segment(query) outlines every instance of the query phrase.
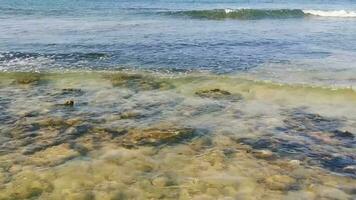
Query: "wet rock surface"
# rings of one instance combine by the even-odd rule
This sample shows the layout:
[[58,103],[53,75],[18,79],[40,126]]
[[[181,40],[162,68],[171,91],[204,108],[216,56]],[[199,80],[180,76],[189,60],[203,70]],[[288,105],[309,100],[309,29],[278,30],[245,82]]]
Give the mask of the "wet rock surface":
[[[272,135],[268,134],[259,138],[240,138],[237,142],[251,146],[254,149],[258,149],[259,152],[269,150],[273,152],[280,158],[288,158],[292,159],[303,160],[312,165],[318,166],[334,172],[356,175],[354,170],[345,170],[348,166],[352,166],[356,164],[356,156],[353,152],[352,149],[355,143],[353,133],[339,130],[343,127],[342,121],[321,116],[317,114],[309,113],[302,109],[294,109],[286,114],[287,118],[283,121],[285,125],[284,127],[277,127],[276,130],[282,135]],[[344,148],[345,152],[340,152],[340,147]]]
[[145,129],[130,130],[123,138],[123,143],[126,145],[152,145],[173,144],[183,142],[204,133],[204,131],[191,128],[177,127],[171,126],[164,126],[162,127],[157,127]]
[[146,75],[136,74],[132,74],[116,73],[109,76],[108,76],[111,81],[113,86],[116,87],[125,87],[131,89],[135,91],[146,90],[161,90],[172,89],[173,85],[170,84],[162,79],[158,78],[151,77]]
[[17,73],[16,73],[14,77],[15,77],[15,83],[25,85],[31,85],[29,84],[35,85],[40,83],[41,79],[41,74],[37,73],[30,73],[21,72]]
[[[119,75],[116,84],[105,76],[83,83],[74,76],[67,80],[62,74],[46,84],[40,77],[41,84],[21,84],[11,81],[0,81],[4,86],[0,85],[0,199],[91,199],[95,200],[124,199],[305,199],[353,199],[355,192],[354,122],[352,117],[327,117],[317,112],[311,112],[306,108],[295,108],[282,101],[268,102],[255,99],[259,95],[268,99],[269,94],[249,90],[251,82],[237,89],[226,84],[208,85],[213,88],[220,87],[229,89],[198,90],[203,84],[194,83],[195,79],[173,82],[165,86],[166,80],[159,77],[138,75]],[[245,100],[237,102],[232,97],[240,92],[247,96]],[[58,105],[72,99],[75,101],[73,106]],[[181,84],[196,84],[185,92]],[[191,91],[203,91],[193,96]]]
[[233,94],[230,92],[225,90],[217,89],[210,89],[208,90],[202,90],[195,92],[196,95],[203,98],[208,98],[220,100],[224,100],[237,101],[242,100],[242,98],[243,98],[241,94]]

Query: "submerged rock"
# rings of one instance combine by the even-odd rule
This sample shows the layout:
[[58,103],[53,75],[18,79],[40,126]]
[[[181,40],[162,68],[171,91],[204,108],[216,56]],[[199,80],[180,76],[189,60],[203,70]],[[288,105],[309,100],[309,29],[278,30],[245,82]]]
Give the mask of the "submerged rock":
[[199,131],[197,129],[181,127],[156,127],[158,128],[138,129],[132,130],[130,131],[125,135],[123,140],[124,144],[129,145],[150,145],[171,144],[181,142],[185,140],[190,139],[198,134]]
[[272,175],[274,176],[267,177],[264,181],[266,185],[266,187],[272,190],[286,190],[291,189],[296,182],[296,180],[288,176],[284,175]]
[[17,199],[33,199],[39,197],[42,193],[46,192],[50,192],[53,188],[51,184],[34,172],[29,170],[27,170],[19,173],[14,176],[12,181],[7,185],[5,189],[1,190],[0,188],[0,200]]
[[332,132],[335,134],[335,137],[347,138],[352,139],[354,138],[354,134],[348,131],[344,131],[336,130]]
[[136,119],[144,117],[145,116],[138,112],[124,112],[120,114],[120,119]]
[[274,155],[272,151],[268,150],[253,150],[252,152],[255,157],[258,158],[265,159],[269,159],[273,158]]
[[343,171],[346,173],[355,174],[356,176],[356,165],[349,165],[351,166],[347,166],[343,168]]
[[164,176],[160,176],[155,178],[151,181],[153,183],[151,184],[157,187],[164,187],[168,186],[173,185],[173,181],[168,177]]
[[195,92],[196,95],[203,98],[220,99],[226,100],[237,101],[242,100],[242,95],[240,94],[233,94],[228,91],[223,90],[219,89],[211,89],[209,90],[202,90]]
[[70,106],[70,107],[74,106],[74,101],[72,100],[66,100],[63,105],[66,106]]
[[76,88],[65,88],[61,90],[61,94],[64,95],[72,95],[79,96],[85,93],[80,89]]
[[40,82],[41,78],[41,74],[38,73],[22,72],[21,73],[17,73],[14,75],[15,81],[18,84],[27,85],[34,84],[38,84]]
[[68,144],[62,144],[60,145],[51,147],[46,149],[42,151],[37,152],[31,156],[30,157],[28,161],[31,165],[32,164],[39,166],[53,166],[61,164],[67,161],[80,155],[77,151],[72,150]]
[[21,135],[16,137],[22,139],[17,141],[20,145],[16,148],[21,148],[21,152],[25,155],[30,155],[35,153],[46,149],[50,147],[62,144],[70,141],[82,136],[87,133],[90,133],[93,127],[90,124],[82,122],[80,119],[74,119],[76,118],[66,120],[62,118],[56,117],[51,117],[51,118],[39,120],[33,123],[37,127],[36,131],[32,132],[25,132]]
[[116,87],[126,87],[133,90],[137,91],[142,90],[161,90],[170,89],[174,86],[170,84],[166,81],[161,78],[157,77],[153,77],[145,75],[137,74],[117,73],[109,76],[113,86]]

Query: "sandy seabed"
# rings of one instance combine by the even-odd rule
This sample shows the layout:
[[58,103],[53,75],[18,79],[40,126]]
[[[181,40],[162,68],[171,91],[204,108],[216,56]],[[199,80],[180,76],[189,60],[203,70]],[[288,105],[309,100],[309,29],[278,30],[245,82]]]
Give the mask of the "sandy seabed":
[[199,74],[182,75],[152,74],[140,72],[74,72],[70,73],[0,73],[0,199],[70,199],[81,200],[150,199],[225,199],[356,199],[356,151],[355,144],[356,122],[356,92],[351,89],[337,89],[256,81],[234,76]]

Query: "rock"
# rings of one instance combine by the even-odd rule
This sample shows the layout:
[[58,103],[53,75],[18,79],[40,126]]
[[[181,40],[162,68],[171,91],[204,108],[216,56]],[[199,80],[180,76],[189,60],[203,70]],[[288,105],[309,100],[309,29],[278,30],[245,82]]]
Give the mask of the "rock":
[[346,173],[356,174],[356,165],[349,165],[351,166],[347,166],[343,168],[343,171]]
[[160,89],[160,90],[173,88],[173,86],[166,81],[162,79],[145,75],[138,74],[118,73],[109,76],[110,79],[114,87],[126,87],[133,90],[137,91],[142,90],[155,90]]
[[52,185],[42,178],[37,174],[33,171],[27,170],[19,173],[14,176],[13,179],[6,187],[2,192],[0,189],[0,199],[33,199],[39,196],[44,192],[48,192],[52,190]]
[[200,97],[205,98],[219,99],[228,100],[238,101],[242,99],[242,95],[240,94],[233,94],[227,91],[219,89],[211,89],[209,90],[205,90],[197,91],[195,94]]
[[135,119],[143,117],[139,112],[124,112],[120,114],[120,119]]
[[67,106],[72,106],[70,107],[74,106],[74,101],[72,100],[66,100],[64,104],[62,105]]
[[288,176],[284,175],[274,175],[265,179],[265,183],[267,187],[268,188],[272,190],[286,190],[290,189],[296,182],[295,179],[292,178]]
[[64,199],[69,200],[94,200],[95,198],[95,197],[93,193],[88,191],[89,192],[85,191],[80,191],[82,192],[73,192],[66,194]]
[[72,95],[79,96],[85,93],[80,89],[74,88],[65,88],[61,90],[61,95]]
[[211,138],[212,137],[207,136],[203,136],[203,137],[198,138],[195,140],[190,144],[191,148],[197,151],[199,151],[203,149],[208,148],[213,146],[213,142]]
[[78,152],[71,149],[70,148],[68,144],[62,144],[57,146],[46,148],[45,150],[37,152],[29,157],[29,163],[32,164],[39,166],[55,166],[63,163],[67,161],[80,155]]
[[170,179],[166,177],[162,176],[155,178],[152,180],[152,184],[155,186],[160,187],[165,187],[171,185],[172,183]]
[[1,190],[1,185],[4,184],[7,178],[7,176],[5,172],[1,167],[0,170],[0,188]]
[[302,163],[298,160],[290,160],[289,163],[290,165],[294,166],[298,166]]
[[28,111],[26,112],[22,114],[21,113],[21,117],[36,117],[40,115],[41,114],[37,111]]
[[37,124],[41,127],[49,127],[56,128],[63,127],[61,128],[66,128],[70,125],[62,118],[53,117],[51,118],[47,118],[39,121],[38,120],[36,124]]
[[129,145],[151,145],[170,144],[180,142],[184,140],[189,139],[195,136],[196,136],[199,131],[195,129],[191,128],[173,127],[156,127],[158,128],[138,129],[132,130],[130,131],[125,135],[123,140],[124,144]]
[[319,188],[318,189],[318,195],[317,199],[328,199],[337,200],[352,199],[352,197],[351,196],[347,194],[343,191],[339,189],[331,187],[327,187],[323,186]]
[[269,159],[273,157],[274,155],[272,151],[268,150],[253,150],[252,153],[256,158],[265,159]]
[[344,131],[336,130],[332,132],[334,133],[336,137],[347,138],[352,139],[354,138],[354,134],[348,131]]
[[41,74],[37,73],[23,72],[18,73],[14,74],[14,77],[17,84],[27,85],[34,84],[38,84],[40,82],[41,78]]

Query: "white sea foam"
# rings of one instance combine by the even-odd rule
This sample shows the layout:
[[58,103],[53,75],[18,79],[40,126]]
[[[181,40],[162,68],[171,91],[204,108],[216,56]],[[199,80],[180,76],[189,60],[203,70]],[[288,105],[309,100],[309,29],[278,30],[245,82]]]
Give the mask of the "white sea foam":
[[223,9],[226,11],[224,12],[228,14],[229,13],[230,13],[235,11],[232,9]]
[[304,13],[307,14],[318,16],[325,17],[341,17],[345,18],[352,17],[356,17],[356,12],[352,11],[338,10],[331,11],[313,10],[303,10]]

